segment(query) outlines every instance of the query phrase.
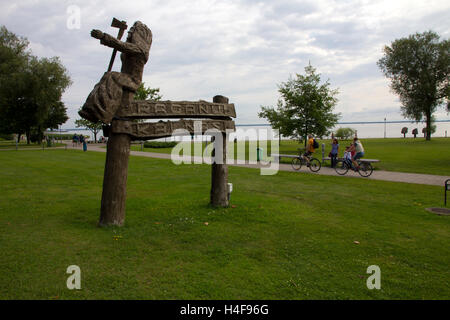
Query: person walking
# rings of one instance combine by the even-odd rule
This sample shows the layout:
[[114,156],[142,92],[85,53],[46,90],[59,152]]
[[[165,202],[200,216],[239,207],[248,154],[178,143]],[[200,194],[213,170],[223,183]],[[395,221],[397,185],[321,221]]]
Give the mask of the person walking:
[[80,142],[82,145],[83,151],[87,151],[87,142],[84,136],[80,134]]
[[77,146],[78,142],[78,137],[75,133],[72,138],[72,144],[73,142],[72,146],[75,147]]
[[335,138],[334,137],[332,144],[332,148],[330,153],[331,163],[331,167],[334,168],[335,168],[337,161],[337,159],[339,151],[339,144],[337,139]]

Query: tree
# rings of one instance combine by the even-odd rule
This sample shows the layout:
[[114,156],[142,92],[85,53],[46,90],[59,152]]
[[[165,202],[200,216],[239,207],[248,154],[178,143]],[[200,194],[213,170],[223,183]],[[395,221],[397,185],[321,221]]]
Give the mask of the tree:
[[[434,134],[436,132],[437,128],[436,124],[435,123],[436,119],[434,115],[431,116],[430,127],[429,125],[430,130],[430,134]],[[428,126],[422,129],[422,133],[424,133],[424,138],[427,138],[428,132]]]
[[159,92],[160,92],[160,89],[158,88],[145,87],[145,84],[146,83],[142,82],[136,91],[134,98],[136,100],[151,100],[158,101],[162,99],[162,97]]
[[309,133],[318,136],[325,136],[329,134],[330,130],[337,122],[340,115],[331,113],[337,103],[337,98],[338,90],[331,90],[329,80],[327,80],[324,84],[320,84],[321,80],[320,75],[315,72],[316,70],[309,64],[305,69],[305,75],[297,74],[295,79],[291,77],[288,81],[280,84],[278,90],[281,96],[278,102],[276,111],[273,107],[266,107],[262,106],[258,116],[267,119],[273,128],[279,129],[282,135],[294,137],[300,141],[304,140],[306,145],[306,138]]
[[48,129],[58,129],[58,127],[66,122],[69,118],[67,115],[67,109],[62,101],[58,101],[57,102],[51,105],[48,111],[48,113],[44,123],[44,127]]
[[[30,144],[32,132],[37,141],[42,140],[45,129],[54,127],[67,121],[66,109],[61,101],[62,94],[71,83],[70,78],[66,70],[57,57],[49,58],[37,58],[27,51],[28,41],[15,35],[2,26],[0,30],[0,55],[6,57],[6,60],[0,62],[0,88],[0,126],[3,131],[20,134],[25,132],[27,140]],[[11,74],[4,74],[3,71],[9,71]]]
[[0,29],[0,132],[5,133],[13,133],[13,123],[9,117],[7,116],[9,112],[8,108],[12,96],[14,96],[21,86],[20,85],[23,81],[23,72],[27,69],[28,61],[30,55],[27,49],[29,43],[26,38],[20,37],[9,31],[5,26],[1,26]]
[[[162,99],[162,95],[160,95],[160,89],[158,88],[145,87],[145,83],[143,82],[142,82],[136,91],[135,95],[134,96],[134,100],[149,100],[158,101]],[[144,122],[144,119],[136,119],[132,121],[139,122]]]
[[417,33],[406,38],[397,39],[391,43],[391,46],[384,46],[384,55],[377,63],[380,68],[387,78],[391,80],[391,88],[393,92],[399,95],[402,104],[401,111],[405,117],[417,121],[422,121],[425,117],[427,130],[426,139],[431,140],[431,119],[433,114],[439,106],[446,104],[446,110],[450,112],[450,40],[445,40],[439,41],[439,36],[434,32],[428,31],[423,33]]
[[83,127],[81,128],[86,128],[92,132],[94,136],[94,141],[96,144],[97,140],[97,135],[102,128],[103,124],[101,122],[97,122],[95,123],[85,119],[82,118],[80,119],[75,120],[75,124],[77,128]]
[[354,129],[350,128],[340,128],[336,131],[335,136],[335,137],[339,138],[342,140],[347,140],[351,138],[354,135],[356,131]]
[[43,137],[43,132],[47,128],[47,124],[54,128],[55,124],[49,117],[54,116],[53,111],[59,114],[56,122],[60,124],[64,123],[68,118],[64,119],[65,108],[61,101],[62,94],[71,83],[71,81],[64,66],[62,65],[57,57],[51,58],[41,58],[31,57],[29,63],[27,70],[23,74],[23,87],[18,91],[16,96],[11,100],[10,109],[11,109],[10,118],[15,124],[15,132],[25,132],[28,144],[30,141],[30,136],[32,131],[36,132],[38,143]]
[[403,127],[401,131],[401,133],[404,135],[404,139],[405,138],[408,131],[408,128],[407,127]]
[[412,130],[412,133],[414,136],[415,139],[418,133],[418,129],[416,128]]

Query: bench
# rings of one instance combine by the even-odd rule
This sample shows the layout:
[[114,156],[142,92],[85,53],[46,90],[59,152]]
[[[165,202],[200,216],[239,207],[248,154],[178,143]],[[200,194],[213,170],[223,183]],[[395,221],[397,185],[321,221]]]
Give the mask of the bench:
[[286,154],[271,154],[271,157],[273,157],[275,162],[280,162],[280,160],[282,157],[287,158],[298,158],[299,156],[300,155]]
[[[381,161],[377,159],[371,159],[362,158],[358,159],[362,162],[376,163]],[[331,158],[329,157],[323,157],[322,159],[322,163],[323,162],[327,160],[331,160]],[[339,161],[343,161],[345,159],[341,157],[336,159]]]

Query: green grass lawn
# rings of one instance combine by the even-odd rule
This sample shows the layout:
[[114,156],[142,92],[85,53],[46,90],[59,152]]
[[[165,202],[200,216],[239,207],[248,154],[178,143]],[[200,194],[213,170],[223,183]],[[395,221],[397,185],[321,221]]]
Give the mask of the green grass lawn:
[[[259,170],[235,167],[229,167],[229,181],[233,183],[232,208],[214,209],[208,206],[210,186],[210,165],[173,165],[171,161],[131,156],[129,167],[126,223],[124,227],[97,228],[99,215],[105,153],[70,150],[52,150],[48,152],[30,151],[0,153],[0,271],[0,299],[450,299],[450,293],[450,217],[433,215],[424,208],[443,205],[443,192],[441,187],[299,173],[281,172],[274,176],[259,176]],[[377,264],[381,269],[381,290],[368,290],[366,286],[366,268]],[[81,267],[81,290],[68,290],[66,269],[70,264]]]
[[[392,138],[384,139],[361,139],[365,149],[365,158],[372,159],[378,159],[382,162],[374,164],[375,168],[381,170],[418,173],[442,175],[450,175],[450,138],[434,138],[430,141],[427,141],[423,138]],[[282,140],[279,149],[279,153],[284,154],[298,154],[298,149],[305,147],[296,141]],[[171,153],[172,148],[143,148],[143,151],[165,153]],[[326,157],[331,149],[331,140],[318,140],[320,144],[325,143],[325,155]],[[342,156],[346,145],[350,145],[350,140],[340,142],[340,156]],[[271,144],[264,142],[263,148],[265,153],[271,154]],[[315,152],[315,157],[322,159],[322,151],[321,147]],[[249,145],[247,141],[245,148],[245,158],[248,159]],[[234,145],[234,154],[237,154],[237,146],[233,143],[229,143],[230,151]],[[142,151],[140,146],[134,145],[131,150]],[[281,158],[282,163],[289,163],[292,161],[287,158]]]
[[[0,141],[0,150],[9,149],[16,149],[16,143],[17,142],[9,140],[5,140],[7,141]],[[26,142],[20,142],[17,146],[19,149],[30,148],[42,148],[42,144],[34,143],[27,144]],[[53,147],[57,147],[64,146],[64,144],[62,143],[55,143],[51,146]],[[44,143],[44,148],[48,148],[46,143]]]

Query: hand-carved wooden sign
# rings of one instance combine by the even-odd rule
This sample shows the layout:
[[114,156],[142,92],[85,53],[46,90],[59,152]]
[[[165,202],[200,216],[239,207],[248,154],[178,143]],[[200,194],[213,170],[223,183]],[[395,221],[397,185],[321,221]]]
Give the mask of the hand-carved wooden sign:
[[[173,131],[183,129],[192,135],[197,134],[203,134],[208,130],[214,129],[221,132],[235,131],[235,126],[234,121],[220,120],[182,120],[178,121],[164,121],[149,123],[137,123],[129,121],[114,121],[111,128],[112,133],[121,133],[130,135],[133,140],[147,140],[167,137],[175,135]],[[197,129],[195,126],[195,121],[201,122],[201,127]]]
[[[234,104],[228,104],[228,98],[221,96],[215,96],[212,103],[200,100],[196,102],[182,101],[149,101],[133,100],[134,94],[142,81],[143,69],[148,59],[153,35],[146,25],[140,22],[135,22],[128,34],[126,42],[119,41],[121,34],[127,27],[126,22],[114,19],[111,26],[120,28],[118,39],[98,30],[91,30],[91,36],[100,40],[101,44],[108,46],[121,53],[122,67],[120,72],[110,72],[114,57],[114,52],[110,63],[110,67],[89,95],[79,114],[84,118],[93,122],[102,122],[105,126],[104,133],[109,135],[104,175],[101,210],[99,225],[123,225],[125,216],[126,183],[131,140],[147,140],[171,136],[176,129],[184,129],[187,134],[204,134],[207,130],[214,129],[222,133],[222,144],[215,142],[215,148],[222,148],[222,159],[213,162],[210,199],[210,205],[228,207],[228,170],[226,162],[227,133],[231,130],[235,131],[235,125],[231,119],[236,117]],[[164,121],[148,123],[138,123],[130,120],[137,119],[157,119],[160,118],[181,118],[179,121]],[[210,119],[201,121],[201,127],[197,129],[196,120],[183,120],[183,118],[194,119]]]
[[144,118],[148,119],[157,118],[203,118],[224,119],[235,118],[236,114],[234,104],[213,103],[205,101],[192,102],[188,101],[166,101],[136,100],[118,111],[117,116],[123,118],[125,117],[135,119]]

